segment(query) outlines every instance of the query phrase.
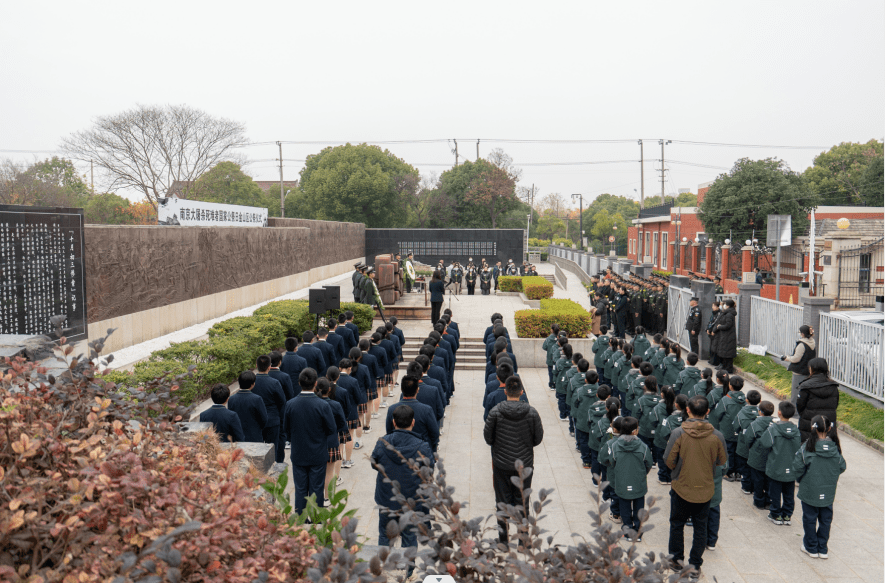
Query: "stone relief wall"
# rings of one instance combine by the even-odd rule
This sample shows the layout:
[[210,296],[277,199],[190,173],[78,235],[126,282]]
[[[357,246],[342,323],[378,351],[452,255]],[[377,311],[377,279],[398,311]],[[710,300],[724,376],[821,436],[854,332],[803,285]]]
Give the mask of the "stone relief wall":
[[[330,263],[343,261],[347,256],[329,254],[329,248],[317,247],[311,229],[298,228],[192,227],[87,225],[85,231],[86,253],[85,264],[88,322],[96,322],[196,298],[306,271],[313,267],[318,255]],[[342,251],[340,242],[333,247],[333,253]],[[330,229],[329,237],[335,237],[335,229]]]
[[310,229],[310,248],[309,268],[337,263],[350,259],[360,259],[365,257],[365,225],[360,223],[352,223],[303,219],[277,218],[269,218],[269,227],[301,227]]

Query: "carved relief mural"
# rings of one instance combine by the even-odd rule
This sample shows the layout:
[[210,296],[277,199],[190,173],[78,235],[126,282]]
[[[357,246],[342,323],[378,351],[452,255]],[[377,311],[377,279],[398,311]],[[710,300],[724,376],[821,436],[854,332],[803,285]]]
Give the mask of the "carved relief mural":
[[310,229],[310,268],[337,263],[345,260],[365,257],[365,225],[358,223],[352,223],[298,219],[291,219],[269,218],[269,227],[302,227]]

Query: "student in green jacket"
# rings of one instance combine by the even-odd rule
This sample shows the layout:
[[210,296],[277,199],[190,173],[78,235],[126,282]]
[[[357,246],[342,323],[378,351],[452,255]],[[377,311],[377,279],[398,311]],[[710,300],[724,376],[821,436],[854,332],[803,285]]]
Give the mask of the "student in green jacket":
[[655,334],[652,339],[652,343],[643,356],[644,361],[650,362],[654,356],[658,352],[660,348],[660,344],[663,338],[662,334]]
[[614,376],[614,365],[624,352],[621,349],[621,339],[617,338],[612,338],[610,344],[610,352],[604,364],[605,379],[607,379],[607,383],[612,387],[613,391],[617,388],[615,383],[616,379]]
[[659,384],[662,386],[667,385],[674,386],[678,380],[680,373],[685,369],[685,363],[682,359],[681,354],[681,348],[677,342],[673,340],[669,347],[669,354],[661,361],[662,377]]
[[766,466],[766,474],[769,479],[769,492],[771,503],[768,519],[777,525],[790,525],[794,506],[795,475],[791,472],[793,459],[801,444],[799,429],[790,420],[795,414],[796,408],[790,401],[782,401],[778,407],[778,422],[772,423],[761,437],[761,446],[769,451]]
[[609,345],[610,337],[607,335],[608,327],[603,325],[599,328],[601,333],[593,343],[591,350],[594,354],[594,358],[593,362],[599,376],[600,381],[604,381],[604,374],[603,370],[604,364],[604,354]]
[[618,343],[617,342],[617,338],[611,337],[609,340],[608,344],[602,352],[601,360],[602,366],[601,364],[602,373],[600,377],[601,381],[599,382],[612,386],[606,372],[606,367],[611,357],[617,350]]
[[646,351],[650,348],[651,344],[645,334],[645,329],[641,326],[637,326],[635,330],[635,335],[633,339],[634,350],[634,354],[639,355],[644,357]]
[[557,340],[560,330],[560,326],[555,323],[551,325],[551,334],[547,337],[542,345],[542,349],[546,352],[546,362],[549,380],[548,387],[552,389],[554,388],[553,366],[555,365],[555,354],[550,350],[555,346],[558,350]]
[[623,401],[623,394],[622,383],[624,376],[628,373],[631,368],[631,361],[633,354],[633,347],[627,342],[622,348],[622,354],[618,359],[613,366],[613,372],[614,378],[612,379],[613,383],[612,387],[614,395]]
[[610,479],[615,493],[619,499],[620,512],[625,538],[632,538],[633,542],[641,542],[640,525],[637,512],[644,507],[644,497],[647,492],[647,475],[653,465],[652,455],[647,445],[637,437],[639,430],[639,423],[634,417],[625,417],[623,421],[622,435],[617,439],[611,440],[600,449],[600,462],[608,467]]
[[662,365],[665,357],[669,354],[670,340],[666,339],[662,339],[659,348],[649,361],[654,366],[654,375],[660,385],[663,379],[664,370]]
[[833,515],[833,504],[839,477],[846,469],[846,463],[841,454],[841,445],[833,422],[823,415],[817,415],[811,421],[812,431],[810,437],[797,453],[793,462],[793,475],[799,483],[798,497],[802,503],[804,536],[802,549],[808,556],[824,559],[828,559],[828,541]]
[[761,437],[767,430],[773,420],[774,404],[768,401],[764,401],[759,404],[759,417],[752,421],[745,434],[745,438],[748,451],[747,463],[749,467],[753,486],[753,503],[756,508],[762,510],[767,509],[771,502],[769,495],[769,481],[765,473],[768,451],[761,446]]
[[707,398],[713,387],[712,374],[712,370],[708,367],[702,370],[700,374],[701,376],[699,381],[689,390],[688,395],[689,399],[695,396],[703,396]]
[[726,443],[726,447],[729,457],[729,470],[725,477],[726,481],[733,482],[737,480],[738,465],[735,459],[736,455],[737,441],[739,435],[733,428],[734,421],[740,411],[746,404],[746,396],[742,391],[744,384],[743,378],[739,376],[730,376],[729,381],[730,391],[720,401],[714,411],[710,416],[710,422],[723,433]]
[[706,548],[711,551],[715,550],[718,537],[721,516],[720,507],[722,499],[722,480],[728,468],[728,463],[714,467],[714,495],[709,504],[709,508],[707,520],[707,537]]
[[665,386],[662,390],[662,399],[655,408],[653,414],[656,420],[658,420],[653,443],[653,455],[658,465],[658,482],[663,485],[671,485],[671,471],[663,458],[663,454],[672,431],[679,427],[687,416],[686,411],[688,400],[687,395],[677,395],[672,387]]
[[641,367],[643,363],[640,355],[634,355],[630,362],[630,369],[624,379],[620,398],[622,402],[622,416],[631,416],[637,400],[642,393],[642,388],[634,389],[634,384],[641,383],[640,378],[644,379],[641,375]]
[[747,462],[749,455],[749,450],[747,444],[747,430],[751,424],[758,416],[758,406],[761,401],[761,394],[755,389],[747,392],[746,400],[747,404],[739,411],[732,424],[733,430],[738,436],[735,459],[737,467],[734,474],[741,474],[741,483],[742,493],[746,495],[752,495],[753,489],[751,472]]
[[591,470],[593,477],[593,483],[598,486],[598,482],[597,477],[601,475],[602,468],[598,462],[598,454],[601,444],[601,439],[607,428],[607,427],[600,431],[599,423],[605,418],[607,411],[607,402],[610,398],[611,392],[609,385],[600,385],[596,391],[597,400],[590,405],[588,417],[588,438],[587,442],[591,463]]
[[571,359],[573,352],[573,347],[567,343],[561,346],[562,356],[558,359],[554,368],[555,389],[557,398],[560,421],[567,421],[568,419],[566,402],[565,401],[567,392],[566,375],[568,369],[572,366]]
[[574,417],[576,438],[584,469],[592,469],[592,459],[589,447],[590,429],[590,414],[591,408],[596,407],[604,411],[604,402],[599,399],[597,392],[600,388],[598,384],[598,374],[594,371],[589,370],[589,361],[582,359],[578,364],[579,370],[583,368],[583,374],[579,374],[574,378],[581,378],[585,382],[573,391],[572,412]]
[[692,352],[686,356],[687,366],[679,373],[678,378],[673,385],[676,394],[688,393],[701,379],[701,372],[696,366],[698,359],[698,355]]
[[635,416],[638,420],[639,426],[639,430],[638,434],[640,439],[648,448],[652,455],[653,462],[657,462],[653,450],[653,445],[654,435],[658,424],[653,417],[653,413],[655,408],[661,400],[657,383],[653,376],[650,376],[645,379],[643,388],[644,392],[637,402],[637,408]]
[[[569,419],[569,431],[571,436],[575,438],[575,427],[574,423],[575,419],[574,413],[572,409],[573,396],[575,387],[585,385],[585,374],[589,368],[589,361],[586,361],[581,353],[574,353],[572,359],[573,367],[567,372],[566,405],[567,412]],[[580,365],[581,361],[587,362],[587,369],[581,370]],[[579,450],[576,440],[576,450]]]
[[[707,398],[710,405],[710,412],[714,411],[719,402],[728,391],[729,381],[729,376],[727,372],[720,369],[715,376],[715,383],[712,390],[708,393]],[[718,430],[719,429],[714,423],[714,428]]]

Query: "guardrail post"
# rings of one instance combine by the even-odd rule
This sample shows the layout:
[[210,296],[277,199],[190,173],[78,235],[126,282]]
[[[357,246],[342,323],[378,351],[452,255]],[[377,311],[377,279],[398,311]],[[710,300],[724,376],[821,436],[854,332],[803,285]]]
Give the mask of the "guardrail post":
[[671,287],[675,287],[685,289],[691,289],[690,278],[686,276],[672,274],[669,281]]
[[746,347],[749,346],[750,340],[751,316],[752,312],[752,296],[760,296],[762,286],[757,284],[750,284],[738,283],[738,290],[739,299],[738,306],[738,321],[740,324],[738,327],[738,345]]
[[[834,302],[834,298],[814,297],[805,297],[803,307],[803,324],[813,327],[816,335],[820,329],[820,313],[829,313]],[[795,333],[798,331],[790,331],[789,332]],[[820,337],[818,337],[818,342],[820,341]]]
[[710,281],[696,280],[691,283],[691,288],[694,296],[698,298],[701,315],[702,329],[699,335],[699,359],[704,360],[708,359],[710,355],[710,337],[705,333],[706,325],[710,318],[712,311],[712,304],[715,299],[716,294],[715,285]]

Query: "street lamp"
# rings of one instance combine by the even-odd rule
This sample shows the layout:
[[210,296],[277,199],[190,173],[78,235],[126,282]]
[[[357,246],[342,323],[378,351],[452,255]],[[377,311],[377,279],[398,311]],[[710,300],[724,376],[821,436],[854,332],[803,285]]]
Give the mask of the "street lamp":
[[572,194],[571,196],[574,200],[574,197],[579,197],[579,215],[580,223],[579,229],[581,233],[578,248],[583,251],[583,235],[582,212],[582,194]]
[[674,268],[680,264],[680,245],[678,244],[680,240],[681,214],[681,206],[680,208],[680,212],[675,220],[670,223],[676,226],[676,240],[674,258],[675,263]]

